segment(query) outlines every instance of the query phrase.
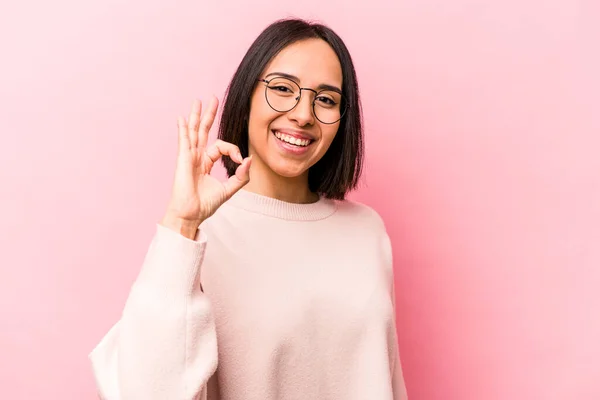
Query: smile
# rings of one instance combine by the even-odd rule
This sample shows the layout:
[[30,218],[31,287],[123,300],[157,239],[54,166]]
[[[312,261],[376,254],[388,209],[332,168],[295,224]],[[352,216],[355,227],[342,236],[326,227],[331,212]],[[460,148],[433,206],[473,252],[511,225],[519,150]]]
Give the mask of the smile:
[[313,141],[314,140],[308,139],[302,139],[291,136],[284,133],[280,133],[279,131],[273,131],[274,135],[281,141],[294,146],[301,147],[306,147],[310,145]]

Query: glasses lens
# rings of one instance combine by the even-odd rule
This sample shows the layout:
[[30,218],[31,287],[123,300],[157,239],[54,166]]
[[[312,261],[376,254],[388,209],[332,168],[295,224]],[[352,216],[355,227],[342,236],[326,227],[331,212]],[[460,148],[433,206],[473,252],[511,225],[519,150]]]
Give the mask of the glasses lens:
[[270,106],[277,111],[282,112],[287,112],[294,108],[300,95],[300,88],[295,82],[286,78],[279,77],[271,80],[267,86],[266,93],[267,100]]
[[341,119],[342,115],[342,103],[343,101],[342,96],[339,92],[325,90],[320,92],[315,96],[314,105],[315,116],[322,122],[327,124],[334,123]]

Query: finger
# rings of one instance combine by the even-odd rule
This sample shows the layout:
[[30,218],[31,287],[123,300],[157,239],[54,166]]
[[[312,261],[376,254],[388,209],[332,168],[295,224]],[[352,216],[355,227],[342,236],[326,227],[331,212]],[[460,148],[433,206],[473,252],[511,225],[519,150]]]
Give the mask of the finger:
[[227,155],[233,160],[238,163],[242,163],[243,160],[239,147],[231,143],[220,140],[216,140],[210,147],[206,149],[206,153],[214,164],[222,155]]
[[190,142],[188,134],[187,126],[185,118],[180,116],[179,118],[178,116],[178,130],[179,136],[178,134],[179,142],[179,150],[189,150],[190,148]]
[[202,105],[201,101],[196,99],[193,103],[191,111],[190,111],[188,127],[188,134],[190,139],[190,143],[192,147],[196,147],[198,144],[198,132],[200,124]]
[[251,156],[243,160],[236,170],[235,174],[226,181],[223,184],[225,188],[227,198],[230,198],[238,191],[249,182],[250,178],[249,170],[251,165],[252,157]]
[[209,132],[216,116],[218,105],[218,100],[214,95],[210,101],[208,107],[205,112],[201,119],[200,124],[198,135],[198,147],[203,148],[206,146],[208,139]]

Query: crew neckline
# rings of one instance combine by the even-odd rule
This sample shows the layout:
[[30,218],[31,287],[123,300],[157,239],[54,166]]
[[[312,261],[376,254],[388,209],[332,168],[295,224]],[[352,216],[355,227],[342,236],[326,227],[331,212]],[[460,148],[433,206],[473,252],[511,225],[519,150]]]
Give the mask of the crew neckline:
[[251,212],[286,220],[305,221],[311,221],[324,219],[332,215],[337,210],[337,203],[333,200],[320,196],[316,202],[310,203],[291,203],[255,193],[244,189],[241,189],[232,196],[225,204]]

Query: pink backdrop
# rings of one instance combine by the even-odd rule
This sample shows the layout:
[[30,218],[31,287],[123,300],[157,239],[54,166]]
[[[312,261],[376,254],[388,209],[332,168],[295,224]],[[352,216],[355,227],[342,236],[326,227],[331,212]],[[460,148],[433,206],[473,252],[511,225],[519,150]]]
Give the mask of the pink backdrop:
[[354,6],[351,1],[255,2],[145,1],[95,1],[12,2],[0,11],[0,131],[1,229],[0,276],[0,397],[4,399],[93,399],[95,391],[87,354],[118,317],[168,197],[175,158],[177,114],[187,113],[193,98],[221,94],[251,40],[273,19],[289,15],[317,18],[333,26],[346,40],[354,56],[362,88],[367,129],[368,163],[364,187],[353,197],[372,205],[385,217],[394,243],[400,342],[408,390],[412,400],[600,399],[600,81],[600,6],[596,0],[510,0],[479,2],[471,0],[370,0]]

